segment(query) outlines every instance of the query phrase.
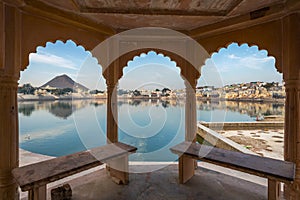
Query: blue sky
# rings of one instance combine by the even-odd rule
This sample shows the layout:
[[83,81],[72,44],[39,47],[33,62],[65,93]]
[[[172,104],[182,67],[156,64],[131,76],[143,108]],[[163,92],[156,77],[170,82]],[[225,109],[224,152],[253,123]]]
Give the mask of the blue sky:
[[[58,40],[55,44],[48,42],[45,47],[37,47],[37,53],[31,53],[29,57],[30,63],[26,70],[21,73],[19,84],[30,83],[34,86],[40,86],[54,77],[58,75],[65,74],[69,75],[72,79],[86,86],[91,89],[105,89],[105,81],[101,74],[102,70],[96,59],[92,57],[91,53],[86,51],[82,46],[77,46],[73,41],[62,42]],[[201,77],[198,81],[198,86],[203,85],[213,85],[218,87],[228,84],[255,81],[278,82],[282,82],[282,75],[277,72],[274,65],[276,60],[272,57],[268,57],[266,50],[259,50],[257,46],[250,47],[246,44],[239,46],[234,43],[225,48],[220,49],[218,53],[214,53],[211,58],[206,60],[205,66],[202,67],[201,73]],[[179,74],[180,70],[170,58],[162,55],[157,55],[154,51],[147,54],[143,54],[136,56],[133,60],[128,62],[128,67],[123,69],[124,74],[119,83],[119,88],[128,89],[148,89],[168,87],[173,89],[185,87],[182,79]]]

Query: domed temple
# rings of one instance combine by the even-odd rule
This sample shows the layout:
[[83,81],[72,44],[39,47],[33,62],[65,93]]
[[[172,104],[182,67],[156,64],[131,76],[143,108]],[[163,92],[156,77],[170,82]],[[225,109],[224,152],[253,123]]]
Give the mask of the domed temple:
[[[38,46],[46,46],[46,42],[64,41],[71,40],[82,46],[96,58],[101,66],[107,87],[107,142],[132,152],[136,150],[118,143],[118,122],[117,95],[114,90],[123,74],[123,69],[133,57],[152,50],[167,56],[179,66],[186,88],[185,113],[185,144],[195,144],[197,130],[195,94],[197,81],[201,75],[201,68],[207,59],[214,53],[234,42],[241,44],[257,45],[261,49],[267,50],[270,56],[275,58],[277,71],[282,73],[286,92],[284,126],[284,163],[280,163],[248,157],[242,158],[230,152],[225,153],[229,156],[227,161],[217,158],[220,152],[212,150],[213,158],[206,158],[209,162],[269,179],[267,192],[262,192],[264,198],[268,192],[268,199],[300,199],[300,21],[300,0],[266,0],[262,1],[244,0],[168,0],[131,0],[64,0],[60,1],[46,0],[0,0],[0,35],[0,185],[0,200],[20,199],[19,185],[25,191],[29,191],[29,199],[46,199],[45,185],[56,178],[73,174],[79,169],[71,169],[64,175],[56,174],[54,178],[50,176],[36,182],[31,181],[37,177],[29,177],[30,168],[25,175],[19,170],[19,140],[17,90],[20,73],[25,70],[29,64],[29,53],[35,53]],[[159,171],[148,184],[151,191],[139,196],[131,196],[122,189],[98,189],[88,186],[84,189],[78,189],[77,194],[94,193],[97,199],[102,199],[97,195],[101,190],[106,199],[121,198],[115,194],[124,194],[125,199],[135,198],[152,199],[156,197],[160,199],[205,199],[209,198],[218,199],[255,199],[256,193],[260,192],[252,186],[245,192],[240,192],[248,186],[235,182],[233,179],[211,174],[208,170],[195,171],[195,157],[191,156],[190,148],[184,149],[188,152],[181,151],[181,146],[176,146],[171,151],[189,155],[180,157],[179,162],[167,170]],[[136,188],[138,184],[145,184],[148,175],[131,175],[128,171],[128,157],[119,158],[120,151],[108,145],[104,151],[113,152],[117,159],[108,162],[106,169],[116,182],[129,183],[129,187]],[[47,173],[49,164],[38,166],[32,166],[31,172],[35,170]],[[290,176],[284,174],[285,167],[290,164],[295,173]],[[160,192],[169,192],[167,197],[154,192],[169,185],[171,187]],[[249,169],[241,163],[251,163],[252,159],[257,166]],[[208,181],[214,179],[214,184],[201,185],[201,180]],[[284,190],[280,191],[278,182],[284,182]],[[169,183],[171,179],[178,176],[180,181]],[[104,175],[97,175],[99,179],[108,182]],[[231,160],[236,157],[239,161],[237,166]],[[93,166],[99,165],[92,158],[86,158],[91,160]],[[68,161],[68,156],[54,162]],[[270,166],[266,171],[260,170],[266,166]],[[193,186],[199,192],[191,192]],[[136,189],[131,192],[141,192],[142,189]],[[222,183],[224,187],[218,187],[218,183]],[[160,189],[156,184],[163,184]],[[194,175],[192,181],[186,182]],[[72,191],[76,196],[76,188]],[[170,179],[169,174],[175,174]],[[275,171],[273,175],[268,172]]]

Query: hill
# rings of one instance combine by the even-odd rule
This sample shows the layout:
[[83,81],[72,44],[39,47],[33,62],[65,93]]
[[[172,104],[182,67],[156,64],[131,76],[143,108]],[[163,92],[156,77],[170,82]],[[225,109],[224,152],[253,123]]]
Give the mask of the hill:
[[52,79],[40,87],[44,87],[49,86],[51,87],[63,89],[64,88],[70,88],[79,89],[85,91],[89,90],[88,88],[78,83],[73,80],[68,76],[66,74],[62,74],[64,75],[57,76]]

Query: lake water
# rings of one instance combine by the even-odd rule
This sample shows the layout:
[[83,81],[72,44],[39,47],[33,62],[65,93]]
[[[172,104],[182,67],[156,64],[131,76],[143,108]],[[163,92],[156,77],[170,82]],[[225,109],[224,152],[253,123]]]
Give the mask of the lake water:
[[[76,101],[67,101],[19,102],[19,115],[20,147],[28,151],[41,154],[53,156],[62,156],[105,144],[106,142],[106,100],[78,100]],[[176,155],[173,155],[168,149],[184,140],[185,118],[184,102],[176,101],[164,101],[152,100],[140,101],[124,100],[118,102],[119,128],[119,141],[138,147],[138,152],[130,156],[130,160],[137,161],[172,161],[176,159]],[[283,115],[284,109],[283,104],[265,103],[233,102],[220,101],[211,103],[209,102],[197,101],[197,120],[202,121],[254,121],[258,114],[267,115]]]

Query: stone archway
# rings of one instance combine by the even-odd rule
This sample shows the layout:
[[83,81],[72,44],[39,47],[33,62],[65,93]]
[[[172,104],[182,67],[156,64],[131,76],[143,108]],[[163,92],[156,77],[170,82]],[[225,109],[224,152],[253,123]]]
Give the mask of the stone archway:
[[0,107],[1,114],[0,119],[0,151],[4,152],[0,157],[0,199],[18,199],[18,188],[12,176],[11,171],[19,166],[19,137],[18,116],[17,93],[18,82],[21,70],[25,70],[29,62],[29,54],[35,51],[37,46],[46,44],[46,42],[59,40],[64,41],[71,39],[78,44],[83,44],[87,49],[91,49],[104,39],[106,35],[98,31],[90,32],[84,28],[79,28],[75,26],[69,26],[30,15],[20,11],[18,7],[0,3],[1,10],[0,12],[3,17],[1,23],[3,26],[0,42],[2,45],[0,52]]
[[228,46],[232,41],[236,41],[239,44],[246,43],[250,45],[256,45],[268,51],[270,56],[273,56],[276,60],[276,68],[278,72],[283,73],[283,79],[285,83],[286,97],[285,106],[284,151],[284,160],[296,163],[296,178],[293,184],[289,185],[286,185],[288,197],[298,199],[300,192],[300,156],[299,149],[300,137],[299,133],[300,127],[300,99],[299,93],[300,85],[300,66],[299,68],[300,58],[298,54],[298,49],[300,45],[299,34],[300,30],[299,21],[300,13],[292,13],[284,17],[273,21],[268,21],[263,23],[257,24],[249,22],[245,24],[241,25],[240,29],[220,28],[216,24],[216,28],[212,31],[208,31],[204,29],[199,29],[191,32],[191,36],[197,40],[210,54],[217,52],[219,48]]
[[190,124],[186,128],[186,140],[191,141],[195,139],[196,129],[196,114],[195,93],[197,81],[200,76],[200,72],[189,62],[180,56],[172,52],[166,50],[160,49],[155,49],[145,48],[128,52],[117,59],[111,63],[107,69],[103,73],[103,74],[107,82],[108,104],[108,108],[107,119],[112,119],[106,123],[109,131],[107,136],[110,141],[117,141],[117,107],[112,105],[117,105],[117,99],[115,89],[118,84],[119,79],[123,76],[123,69],[127,64],[128,61],[132,60],[134,56],[139,55],[142,53],[146,53],[150,51],[154,51],[162,54],[166,56],[170,57],[171,60],[176,62],[178,67],[181,69],[181,76],[185,82],[187,99],[186,97],[186,124]]
[[[118,126],[117,93],[115,90],[118,84],[119,79],[123,76],[123,69],[127,64],[128,61],[132,60],[134,56],[147,52],[151,50],[169,57],[173,61],[175,61],[181,70],[181,75],[185,82],[186,90],[185,118],[185,140],[195,142],[196,138],[197,125],[196,110],[196,88],[197,80],[200,76],[200,71],[186,59],[170,50],[161,48],[146,48],[141,48],[129,51],[111,62],[108,66],[103,73],[106,80],[107,86],[107,138],[108,142],[118,142]],[[188,171],[188,176],[194,175],[195,165],[195,161],[192,159],[186,159],[179,165],[182,170]],[[113,168],[118,168],[113,165],[119,165],[123,166],[127,164],[126,160],[125,163],[113,163],[108,165],[108,170],[112,175],[117,174]],[[181,179],[187,179],[190,177],[181,177]]]

